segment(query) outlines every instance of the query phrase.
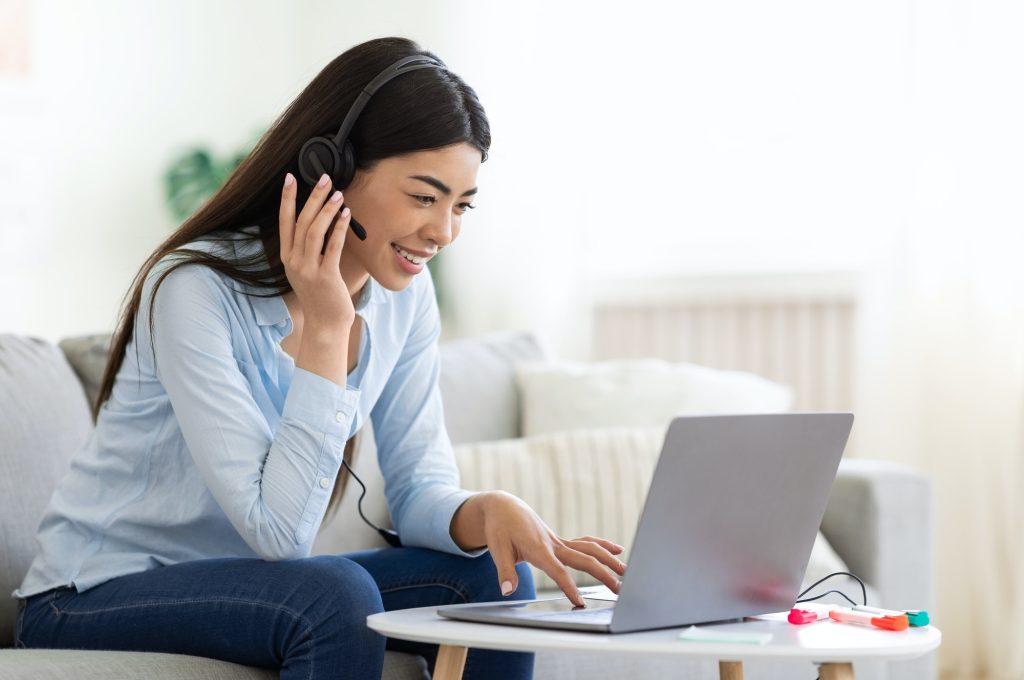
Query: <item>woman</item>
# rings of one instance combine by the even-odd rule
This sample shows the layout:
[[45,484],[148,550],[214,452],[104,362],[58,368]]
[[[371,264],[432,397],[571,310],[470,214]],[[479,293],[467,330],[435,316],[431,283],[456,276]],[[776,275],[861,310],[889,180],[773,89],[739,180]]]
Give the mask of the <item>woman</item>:
[[[281,678],[380,678],[385,648],[422,653],[432,665],[438,647],[387,640],[366,627],[366,615],[390,609],[535,596],[527,561],[551,576],[578,607],[584,604],[567,569],[583,569],[617,591],[624,565],[615,557],[623,548],[600,538],[562,539],[522,501],[502,491],[472,493],[459,488],[438,387],[440,320],[429,271],[422,262],[456,239],[490,141],[488,122],[473,89],[409,39],[382,38],[356,46],[332,61],[284,112],[218,193],[152,254],[135,278],[94,409],[96,428],[56,490],[39,528],[40,551],[19,590],[16,646],[140,650],[191,654],[281,670]],[[344,489],[352,439],[370,414],[388,503],[402,546],[341,555],[309,556],[318,528]],[[336,188],[329,172],[313,187],[297,181],[293,171],[306,140],[330,133],[352,108],[362,88],[391,65],[414,54],[431,57],[440,67],[411,70],[391,79],[370,97],[348,136],[354,156],[354,174]],[[532,654],[473,650],[467,658],[466,678],[527,678],[532,674]],[[365,226],[365,239],[347,237],[353,212]]]

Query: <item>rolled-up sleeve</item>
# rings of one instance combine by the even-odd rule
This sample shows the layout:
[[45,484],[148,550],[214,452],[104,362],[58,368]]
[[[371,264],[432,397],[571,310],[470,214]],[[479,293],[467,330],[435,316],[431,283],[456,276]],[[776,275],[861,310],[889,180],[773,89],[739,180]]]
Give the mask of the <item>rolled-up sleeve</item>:
[[371,412],[379,463],[384,481],[386,498],[392,519],[404,545],[429,548],[473,558],[487,552],[486,548],[466,552],[456,544],[450,533],[451,521],[459,506],[476,493],[459,488],[459,474],[445,423],[439,382],[441,363],[438,341],[441,331],[441,322],[432,282],[426,271],[426,278],[408,338],[378,400]]
[[165,389],[189,451],[208,488],[235,529],[256,554],[267,561],[307,556],[326,509],[359,398],[358,388],[344,387],[304,369],[296,368],[282,410],[281,418],[273,433],[232,351],[232,332],[238,332],[238,323],[230,314],[218,275],[206,266],[191,264],[177,268],[160,284],[153,306],[153,342],[150,346],[148,315],[150,296],[156,278],[154,269],[144,286],[135,329],[139,346],[152,350],[156,376]]

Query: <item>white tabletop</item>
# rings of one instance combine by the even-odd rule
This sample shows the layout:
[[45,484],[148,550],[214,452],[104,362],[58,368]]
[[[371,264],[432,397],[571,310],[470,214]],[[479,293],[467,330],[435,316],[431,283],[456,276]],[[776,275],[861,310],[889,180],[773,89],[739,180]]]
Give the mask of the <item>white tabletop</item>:
[[784,613],[773,620],[755,620],[699,626],[701,630],[732,631],[747,633],[770,632],[774,637],[764,644],[683,641],[677,636],[688,627],[622,634],[559,631],[550,629],[456,621],[438,616],[435,606],[379,613],[369,616],[367,621],[370,628],[386,636],[404,640],[481,648],[520,651],[556,650],[622,654],[637,653],[648,655],[682,655],[714,658],[720,660],[738,660],[769,657],[805,658],[821,662],[850,662],[867,658],[893,660],[914,658],[937,648],[941,641],[941,632],[933,626],[914,628],[899,632],[839,623],[827,620],[801,625],[787,623]]

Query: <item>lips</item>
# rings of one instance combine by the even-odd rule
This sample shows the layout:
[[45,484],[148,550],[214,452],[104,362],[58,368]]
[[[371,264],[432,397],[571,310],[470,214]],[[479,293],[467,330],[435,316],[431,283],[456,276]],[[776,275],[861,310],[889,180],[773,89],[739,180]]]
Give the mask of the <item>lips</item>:
[[417,274],[425,268],[427,260],[423,260],[418,264],[412,262],[405,256],[400,253],[397,247],[393,247],[392,250],[394,254],[394,257],[399,267],[406,273],[412,275]]
[[432,252],[421,251],[409,248],[401,244],[396,243],[392,243],[393,246],[396,246],[401,248],[410,254],[422,257],[431,257],[436,254],[436,251]]

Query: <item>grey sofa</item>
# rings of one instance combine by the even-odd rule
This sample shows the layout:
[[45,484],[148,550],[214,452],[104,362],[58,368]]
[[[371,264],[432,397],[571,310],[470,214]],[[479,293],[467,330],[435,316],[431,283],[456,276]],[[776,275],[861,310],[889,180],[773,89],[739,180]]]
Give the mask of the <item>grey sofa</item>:
[[[0,335],[0,540],[0,678],[175,678],[275,678],[278,672],[197,657],[140,652],[11,649],[17,604],[9,594],[19,586],[36,548],[34,533],[49,496],[92,427],[87,402],[96,392],[109,340],[108,334],[70,338],[56,345],[27,335]],[[874,600],[887,606],[932,609],[932,525],[930,484],[913,470],[874,460],[845,460],[841,466],[821,529],[840,557],[869,583]],[[537,339],[527,333],[501,332],[441,343],[442,367],[441,384],[448,428],[453,444],[519,437],[519,406],[513,367],[517,361],[549,358]],[[537,654],[535,676],[538,680],[633,677],[684,678],[718,678],[718,666],[713,660],[684,662],[666,659],[613,659],[575,654]],[[383,545],[381,539],[360,523],[354,509],[354,494],[346,494],[338,514],[322,528],[313,552],[345,551]],[[360,439],[357,468],[368,485],[369,517],[387,524],[371,433]],[[857,678],[935,678],[935,662],[931,656],[909,662],[856,664]],[[816,678],[814,666],[801,662],[746,663],[746,678]],[[395,680],[428,676],[422,657],[388,651],[384,677]]]

